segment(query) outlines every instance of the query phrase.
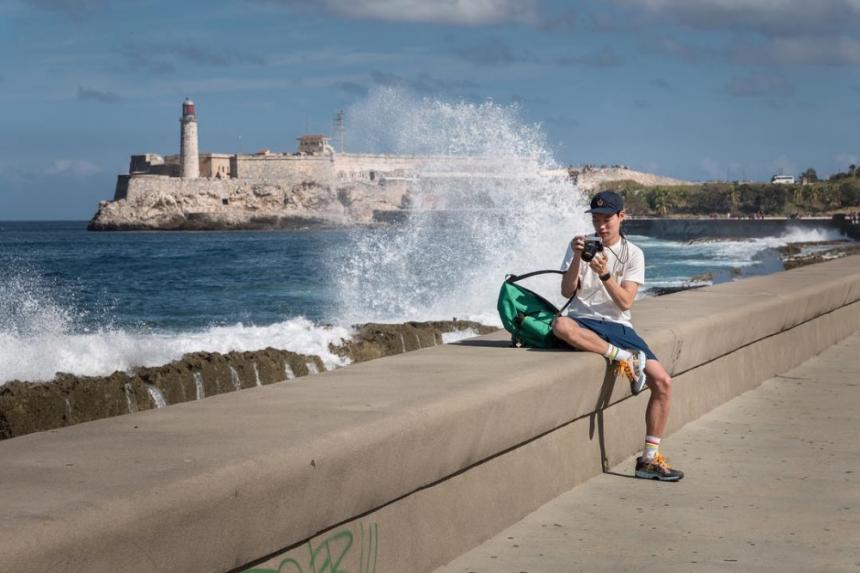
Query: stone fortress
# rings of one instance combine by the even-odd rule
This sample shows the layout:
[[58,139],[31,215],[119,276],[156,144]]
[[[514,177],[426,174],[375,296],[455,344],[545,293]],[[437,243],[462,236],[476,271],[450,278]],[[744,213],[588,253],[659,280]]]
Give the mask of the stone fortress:
[[[363,154],[336,152],[325,135],[302,135],[296,153],[272,152],[266,149],[253,154],[198,153],[197,111],[193,101],[185,99],[180,120],[180,154],[166,156],[150,153],[130,156],[129,174],[118,175],[113,201],[102,201],[89,226],[90,230],[183,230],[292,228],[313,225],[366,224],[381,220],[397,220],[396,213],[414,207],[413,197],[422,182],[461,178],[511,178],[510,160],[488,157]],[[519,172],[566,178],[586,191],[607,180],[620,179],[648,180],[668,184],[676,181],[615,166],[611,168],[576,168],[540,171],[536,164],[525,158]],[[424,209],[440,207],[431,201],[423,204]]]

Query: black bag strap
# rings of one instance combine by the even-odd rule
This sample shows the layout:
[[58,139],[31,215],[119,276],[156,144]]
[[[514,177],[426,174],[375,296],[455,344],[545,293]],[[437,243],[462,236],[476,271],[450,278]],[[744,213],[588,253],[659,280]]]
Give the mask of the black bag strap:
[[509,283],[514,283],[520,280],[539,275],[552,273],[565,275],[565,271],[552,269],[550,270],[543,270],[535,271],[521,275],[516,275],[510,274],[506,276],[505,281]]
[[[505,282],[512,284],[524,279],[539,275],[555,273],[563,275],[567,273],[564,271],[553,269],[548,270],[542,270],[530,272],[522,275],[518,275],[510,274],[505,276]],[[562,315],[566,309],[572,302],[576,295],[576,291],[558,312],[557,316]]]

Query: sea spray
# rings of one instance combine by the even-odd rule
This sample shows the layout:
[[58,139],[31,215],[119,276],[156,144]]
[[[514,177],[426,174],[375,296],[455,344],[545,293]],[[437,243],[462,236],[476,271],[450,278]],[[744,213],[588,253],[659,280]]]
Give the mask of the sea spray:
[[289,364],[285,362],[284,365],[285,381],[293,380],[297,377]]
[[238,372],[233,366],[229,366],[229,368],[231,383],[236,391],[241,390],[241,384]]
[[[519,108],[487,102],[478,104],[418,98],[402,90],[382,89],[349,111],[354,145],[404,155],[419,154],[424,157],[412,189],[412,208],[404,225],[369,232],[355,231],[350,251],[333,259],[342,309],[348,322],[444,319],[454,316],[497,324],[495,305],[498,288],[507,273],[520,273],[543,268],[557,268],[572,235],[590,230],[583,198],[550,154],[540,127],[522,122]],[[558,298],[558,280],[544,282],[545,295]]]
[[149,394],[153,404],[157,408],[163,408],[167,406],[167,402],[160,390],[156,387],[150,384],[144,384]]
[[222,353],[257,350],[270,346],[303,354],[320,356],[326,368],[335,368],[349,363],[348,359],[331,352],[330,345],[338,346],[351,337],[351,329],[337,326],[322,326],[300,317],[265,326],[244,325],[216,326],[193,332],[136,332],[128,330],[108,329],[84,333],[59,329],[38,335],[0,332],[0,384],[9,380],[46,381],[53,379],[56,372],[67,372],[79,375],[100,376],[141,366],[158,366],[178,359],[187,353],[205,351]]
[[196,399],[199,400],[205,398],[205,390],[203,378],[201,372],[194,372],[193,377],[195,385]]

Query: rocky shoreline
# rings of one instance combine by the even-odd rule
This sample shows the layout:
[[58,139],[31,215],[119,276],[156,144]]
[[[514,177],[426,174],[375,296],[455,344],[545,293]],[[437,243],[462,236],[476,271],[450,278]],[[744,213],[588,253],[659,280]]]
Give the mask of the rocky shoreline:
[[[159,367],[142,367],[129,372],[118,371],[106,376],[82,376],[60,373],[51,382],[10,381],[0,387],[0,440],[109,417],[162,407],[253,387],[284,382],[326,370],[321,358],[272,348],[257,351],[222,354],[215,352],[200,352],[184,355],[181,359]],[[333,352],[355,363],[442,344],[444,333],[471,331],[480,334],[495,331],[495,327],[455,319],[451,321],[415,322],[400,324],[366,324],[359,327],[354,337],[341,346],[330,348]]]
[[837,241],[811,242],[790,243],[778,249],[786,271],[787,270],[852,255],[860,254],[860,241]]

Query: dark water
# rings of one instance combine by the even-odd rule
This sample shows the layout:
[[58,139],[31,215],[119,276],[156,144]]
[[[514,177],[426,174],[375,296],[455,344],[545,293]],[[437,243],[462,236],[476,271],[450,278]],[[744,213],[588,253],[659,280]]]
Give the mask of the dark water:
[[74,307],[79,327],[96,327],[110,322],[111,326],[178,330],[241,322],[270,324],[288,317],[301,315],[315,321],[327,319],[331,312],[331,296],[325,258],[347,240],[347,232],[339,230],[282,232],[116,233],[94,233],[85,231],[85,222],[13,222],[0,224],[0,265],[6,278],[19,280],[49,295],[53,302]]

